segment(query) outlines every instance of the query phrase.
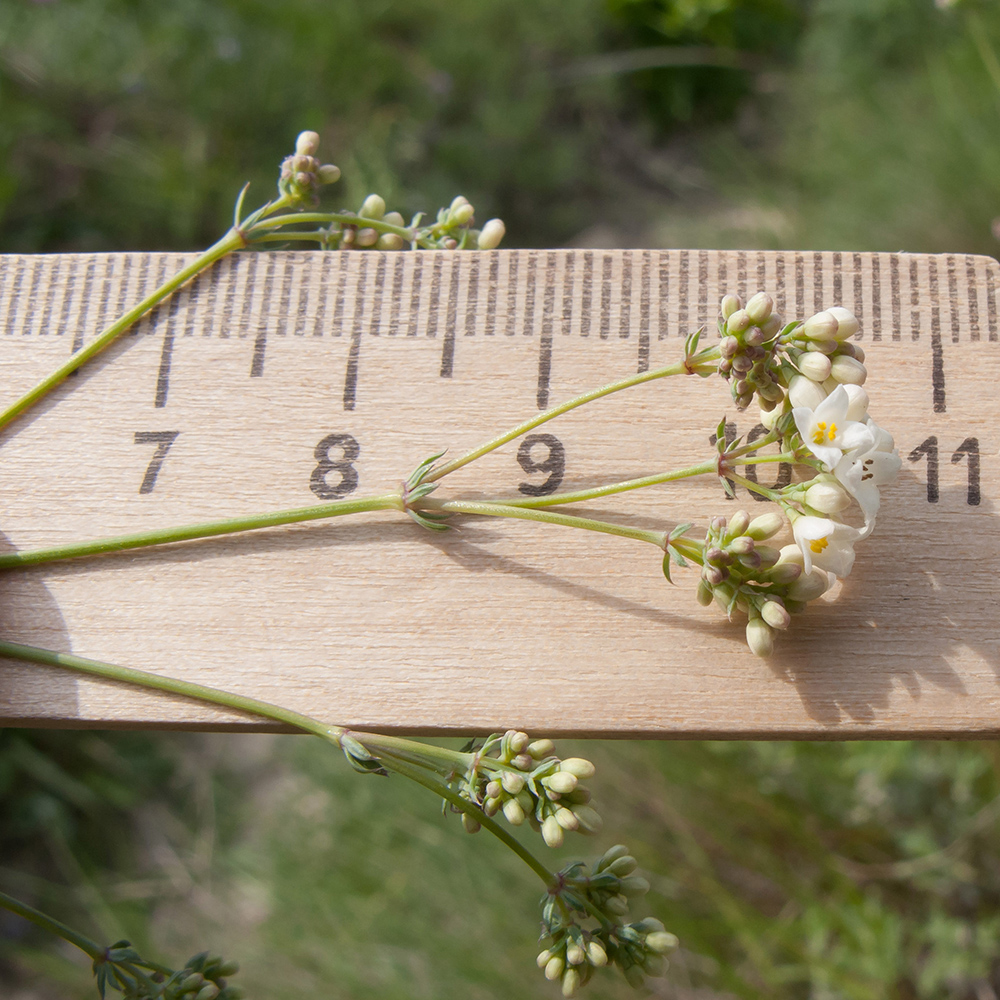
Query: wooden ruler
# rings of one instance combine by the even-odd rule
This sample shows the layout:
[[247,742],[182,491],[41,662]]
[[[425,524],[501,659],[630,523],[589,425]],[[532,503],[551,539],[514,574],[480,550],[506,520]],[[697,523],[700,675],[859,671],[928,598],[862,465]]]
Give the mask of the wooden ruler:
[[[386,491],[442,447],[455,455],[537,411],[615,377],[678,360],[684,335],[704,324],[713,340],[717,302],[725,291],[772,290],[785,316],[802,316],[839,302],[860,316],[874,418],[894,433],[905,465],[837,603],[811,606],[764,663],[745,650],[741,629],[695,603],[693,569],[667,585],[652,546],[531,523],[471,519],[444,535],[430,534],[399,514],[374,514],[15,571],[0,575],[0,631],[5,638],[133,666],[249,694],[353,727],[431,733],[486,731],[516,726],[538,734],[863,737],[994,735],[1000,732],[1000,662],[997,501],[1000,496],[998,264],[989,258],[958,255],[675,251],[503,251],[487,253],[266,253],[237,255],[195,281],[0,437],[3,545],[18,549]],[[674,378],[611,396],[544,426],[530,451],[513,443],[449,477],[441,491],[460,498],[518,494],[520,487],[581,488],[702,461],[711,454],[708,436],[724,413],[733,433],[753,432],[754,415],[736,415],[722,381]],[[11,401],[134,301],[191,258],[182,254],[0,257],[0,404]],[[0,719],[22,725],[253,728],[245,718],[40,667],[0,663]],[[589,504],[586,511],[651,529],[764,505],[743,492],[735,503],[707,480],[662,486]]]

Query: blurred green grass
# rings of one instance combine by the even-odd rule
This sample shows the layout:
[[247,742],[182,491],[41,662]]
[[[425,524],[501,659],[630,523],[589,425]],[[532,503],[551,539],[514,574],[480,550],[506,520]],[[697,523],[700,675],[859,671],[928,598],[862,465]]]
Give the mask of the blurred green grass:
[[[944,10],[927,0],[689,0],[394,2],[179,3],[157,6],[115,0],[13,1],[0,7],[0,250],[7,252],[195,248],[227,226],[233,194],[246,178],[263,198],[292,136],[302,127],[319,127],[346,175],[337,197],[353,207],[372,189],[407,211],[443,204],[461,190],[486,214],[507,219],[510,245],[611,244],[996,252],[990,221],[1000,215],[1000,14],[994,4],[962,2]],[[553,997],[532,962],[540,887],[508,852],[440,817],[430,796],[401,782],[356,777],[324,745],[302,738],[40,734],[7,734],[0,744],[0,883],[109,938],[125,933],[153,954],[178,959],[207,946],[243,960],[242,979],[258,997]],[[1000,850],[996,744],[618,743],[577,746],[600,763],[594,792],[608,823],[597,843],[577,839],[564,853],[594,855],[617,839],[629,843],[652,878],[649,908],[683,939],[669,978],[644,993],[676,998],[995,1000],[1000,993]],[[0,985],[29,1000],[93,996],[84,962],[6,920],[0,922]],[[596,56],[691,47],[735,49],[752,58],[753,70],[664,65],[632,73],[593,71]],[[608,974],[587,987],[594,999],[633,994]]]

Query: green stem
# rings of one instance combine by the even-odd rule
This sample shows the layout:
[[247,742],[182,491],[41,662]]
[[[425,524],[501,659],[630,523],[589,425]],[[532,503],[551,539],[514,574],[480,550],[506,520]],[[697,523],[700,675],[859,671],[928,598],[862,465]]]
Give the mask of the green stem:
[[713,459],[695,466],[630,480],[595,488],[563,493],[556,493],[542,497],[500,499],[494,502],[505,506],[536,509],[549,506],[587,501],[614,494],[700,475],[715,474],[718,468],[717,460]]
[[95,961],[104,958],[106,949],[96,942],[55,919],[5,893],[0,892],[0,906],[26,919],[52,934],[62,938],[82,951]]
[[434,482],[524,434],[539,425],[582,405],[612,393],[654,380],[681,374],[700,374],[711,372],[716,367],[710,363],[719,358],[719,347],[711,347],[684,361],[624,378],[573,398],[543,412],[468,452],[464,455],[441,466],[423,478],[423,482]]
[[[370,228],[383,233],[390,233],[398,235],[408,242],[412,242],[416,237],[414,230],[389,223],[382,220],[371,219],[351,213],[333,213],[304,212],[277,216],[256,224],[248,238],[251,242],[269,238],[255,235],[258,231],[276,228],[286,225],[308,223],[324,225],[336,224],[356,226],[360,228]],[[424,246],[432,248],[432,244],[424,240],[417,240]],[[286,238],[296,238],[297,234],[289,233]]]
[[647,542],[663,549],[666,543],[667,532],[645,530],[593,519],[534,510],[529,508],[509,506],[503,504],[463,500],[439,501],[429,498],[421,501],[418,509],[489,516],[495,516],[536,521],[594,531]]
[[735,458],[752,451],[758,450],[763,447],[778,440],[780,436],[776,431],[770,430],[765,436],[726,453],[726,458],[729,459]]
[[747,478],[730,471],[725,472],[727,478],[735,483],[743,486],[749,491],[757,494],[777,503],[782,503],[784,500],[783,496],[779,493]]
[[[437,780],[428,776],[410,764],[412,748],[442,750],[407,740],[351,731],[324,723],[280,706],[198,684],[160,676],[143,671],[95,660],[0,640],[0,656],[48,665],[178,695],[271,719],[339,744],[340,737],[348,733],[364,745],[391,750],[381,760],[388,769],[393,770],[428,788],[474,818],[509,847],[531,867],[548,886],[553,881],[554,875],[513,837],[477,807]],[[98,950],[92,954],[96,958],[105,951],[96,944],[78,935],[66,938],[87,952],[86,944]],[[12,899],[0,894],[0,901]]]
[[226,255],[245,245],[244,236],[233,228],[222,238],[150,295],[108,327],[92,342],[75,352],[66,362],[37,384],[14,403],[0,413],[0,429],[5,427],[63,381],[87,361],[110,346],[122,333],[160,302],[196,275]]
[[436,793],[460,810],[472,817],[522,859],[542,880],[546,886],[551,886],[555,880],[555,875],[511,834],[469,800],[464,798],[440,781],[425,774],[421,771],[397,760],[384,760],[380,758],[387,769],[395,771]]
[[136,669],[6,641],[0,640],[0,656],[38,663],[177,695],[270,719],[335,742],[345,732],[341,727],[331,726],[288,709],[249,697],[223,691],[203,685],[162,676]]
[[93,555],[103,554],[167,543],[195,539],[369,511],[404,509],[402,499],[397,492],[378,496],[336,501],[324,504],[177,527],[171,527],[77,543],[71,543],[47,548],[0,554],[0,569]]

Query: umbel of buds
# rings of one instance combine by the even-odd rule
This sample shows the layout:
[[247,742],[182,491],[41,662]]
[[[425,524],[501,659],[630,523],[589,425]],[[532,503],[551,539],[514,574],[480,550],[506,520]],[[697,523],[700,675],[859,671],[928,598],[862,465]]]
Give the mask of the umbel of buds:
[[663,976],[668,964],[664,955],[677,946],[677,938],[665,930],[661,922],[651,917],[629,923],[629,906],[648,892],[651,884],[636,872],[637,862],[624,845],[615,845],[607,850],[589,872],[583,863],[576,863],[562,870],[542,901],[543,949],[536,958],[547,979],[560,981],[563,996],[570,997],[590,979],[595,969],[609,965],[618,965],[631,986],[640,987],[646,976]]
[[730,383],[732,395],[738,409],[746,409],[756,396],[762,408],[773,409],[784,397],[781,370],[777,358],[781,320],[773,310],[774,303],[770,295],[760,291],[748,301],[745,307],[736,295],[728,295],[723,298],[720,309],[719,331],[721,336],[719,374]]
[[319,135],[312,131],[303,131],[297,138],[294,154],[285,158],[281,165],[278,186],[282,196],[291,199],[293,205],[318,206],[319,202],[318,192],[323,186],[336,182],[341,176],[340,168],[332,164],[322,164],[317,157],[320,141]]
[[[510,825],[519,826],[526,823],[539,833],[549,847],[562,845],[566,831],[593,833],[601,828],[601,818],[590,805],[591,793],[581,782],[595,774],[594,765],[587,759],[576,757],[561,759],[554,754],[555,746],[550,739],[533,740],[524,732],[509,729],[505,734],[490,736],[481,747],[471,754],[470,766],[465,773],[454,777],[452,783],[463,797],[475,803],[490,817],[501,814]],[[475,819],[463,812],[463,825],[468,832],[477,832],[480,827]]]

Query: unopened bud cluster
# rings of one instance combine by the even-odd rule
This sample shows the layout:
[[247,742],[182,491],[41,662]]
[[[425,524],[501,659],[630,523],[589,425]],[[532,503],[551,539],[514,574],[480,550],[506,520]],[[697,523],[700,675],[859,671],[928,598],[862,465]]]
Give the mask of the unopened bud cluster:
[[756,396],[762,408],[772,409],[785,398],[777,355],[782,320],[773,310],[775,306],[770,295],[759,291],[744,306],[739,297],[727,294],[721,302],[719,327],[721,360],[718,369],[720,375],[730,383],[731,392],[738,409],[746,409]]
[[505,224],[499,219],[492,219],[486,222],[481,229],[474,228],[475,216],[474,206],[462,195],[455,198],[447,208],[438,210],[436,222],[426,228],[421,232],[436,248],[452,250],[459,249],[493,250],[499,246],[505,234]]
[[563,995],[569,997],[590,980],[595,969],[616,964],[633,987],[642,986],[645,976],[662,976],[668,967],[665,954],[677,946],[677,940],[655,917],[627,923],[630,903],[649,891],[649,881],[636,873],[637,863],[624,845],[615,845],[600,858],[590,874],[583,863],[575,863],[558,874],[557,881],[543,901],[543,939],[546,946],[536,958],[547,979],[560,981]]
[[704,563],[697,591],[697,600],[705,607],[715,602],[731,617],[735,610],[748,615],[746,634],[748,646],[757,656],[767,656],[773,651],[774,632],[788,628],[791,614],[803,611],[808,602],[822,595],[830,585],[830,577],[815,565],[805,574],[801,550],[794,543],[780,548],[765,544],[786,526],[785,518],[774,511],[751,519],[748,512],[741,510],[730,518],[716,517],[711,522],[705,541]]
[[246,995],[243,988],[227,984],[227,978],[236,974],[240,968],[237,962],[224,960],[221,956],[203,952],[189,960],[183,969],[176,972],[164,986],[162,996],[167,1000],[241,1000]]
[[332,164],[322,164],[317,157],[320,141],[319,135],[312,131],[303,131],[297,138],[294,154],[285,158],[281,165],[278,187],[281,194],[292,199],[295,205],[317,206],[319,202],[318,192],[324,186],[336,182],[341,176],[340,168]]
[[[474,802],[490,817],[501,814],[512,827],[526,823],[541,834],[548,847],[560,847],[566,831],[595,832],[602,826],[600,816],[589,804],[592,793],[581,782],[595,774],[594,765],[587,759],[576,757],[561,759],[555,755],[553,742],[548,739],[531,740],[525,732],[510,730],[500,736],[493,736],[473,755],[469,770],[460,778],[459,793]],[[468,832],[476,832],[480,826],[473,817],[463,813],[463,824]]]

